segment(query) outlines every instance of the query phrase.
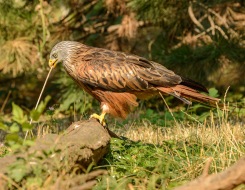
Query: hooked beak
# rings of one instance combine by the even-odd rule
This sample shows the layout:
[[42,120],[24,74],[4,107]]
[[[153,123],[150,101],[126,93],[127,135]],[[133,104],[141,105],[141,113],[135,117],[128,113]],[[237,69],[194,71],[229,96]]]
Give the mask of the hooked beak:
[[50,58],[49,62],[49,66],[54,68],[56,65],[58,61],[58,59],[55,59],[53,62]]

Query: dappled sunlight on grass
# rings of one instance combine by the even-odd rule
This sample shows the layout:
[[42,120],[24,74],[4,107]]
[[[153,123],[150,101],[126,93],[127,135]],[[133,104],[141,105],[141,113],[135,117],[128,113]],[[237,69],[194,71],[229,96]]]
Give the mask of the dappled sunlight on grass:
[[[106,157],[104,163],[99,167],[106,167],[110,172],[111,180],[117,179],[113,182],[116,188],[118,184],[122,184],[130,182],[141,189],[147,189],[150,185],[156,189],[161,189],[160,187],[164,186],[169,189],[196,178],[201,175],[207,159],[211,157],[213,161],[210,168],[210,173],[216,173],[224,170],[236,162],[245,152],[245,140],[244,127],[241,122],[228,122],[224,119],[214,121],[210,119],[202,123],[182,121],[170,127],[160,127],[149,122],[137,123],[130,126],[127,130],[118,132],[118,135],[128,138],[125,142],[115,139],[112,143],[110,152]],[[241,185],[238,189],[245,189]],[[97,188],[102,188],[100,183]]]
[[224,124],[220,125],[213,126],[213,122],[203,124],[184,122],[182,122],[177,125],[170,127],[160,127],[153,125],[148,125],[147,127],[143,125],[135,125],[129,128],[129,130],[121,131],[118,135],[126,137],[134,141],[141,141],[144,143],[155,143],[161,145],[163,141],[169,140],[173,140],[177,141],[186,139],[192,136],[198,139],[204,143],[211,143],[209,142],[218,143],[222,139],[227,141],[230,143],[236,142],[237,143],[241,143],[245,142],[245,135],[244,131],[245,127],[238,122],[234,124],[229,122]]

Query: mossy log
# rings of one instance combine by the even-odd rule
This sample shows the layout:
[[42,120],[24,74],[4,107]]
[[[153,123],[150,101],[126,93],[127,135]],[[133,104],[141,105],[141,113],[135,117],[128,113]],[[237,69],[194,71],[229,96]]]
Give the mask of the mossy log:
[[[92,163],[97,163],[107,152],[107,151],[111,137],[120,138],[108,129],[106,129],[95,119],[90,120],[74,122],[62,135],[53,134],[49,134],[35,140],[35,144],[29,148],[28,153],[36,152],[36,156],[43,156],[44,152],[52,148],[55,150],[60,150],[60,153],[56,153],[62,161],[66,154],[70,169],[71,168],[78,164],[85,169]],[[6,172],[6,167],[11,164],[15,162],[18,157],[26,157],[26,153],[19,153],[15,154],[11,154],[6,156],[0,160],[0,173]]]
[[[7,174],[8,172],[7,167],[12,164],[16,162],[18,158],[23,158],[28,160],[27,165],[39,164],[36,157],[45,157],[45,163],[47,163],[47,167],[49,167],[50,163],[59,160],[62,162],[65,158],[67,165],[67,172],[71,171],[76,168],[76,170],[86,171],[87,167],[92,163],[96,163],[107,153],[109,144],[111,137],[120,138],[108,129],[104,128],[95,118],[90,120],[74,122],[64,133],[60,135],[54,134],[49,134],[41,138],[36,139],[34,145],[29,148],[27,152],[23,151],[17,152],[7,155],[3,158],[0,159],[0,174]],[[35,156],[27,158],[30,154],[34,153],[35,152]],[[101,174],[108,173],[105,171],[98,173]],[[48,156],[45,152],[51,152]],[[90,181],[89,184],[93,184]]]

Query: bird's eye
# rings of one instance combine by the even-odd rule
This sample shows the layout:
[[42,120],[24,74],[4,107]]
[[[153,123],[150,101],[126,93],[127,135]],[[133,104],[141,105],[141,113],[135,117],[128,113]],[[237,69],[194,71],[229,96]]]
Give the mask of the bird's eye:
[[59,57],[58,56],[57,53],[54,53],[53,56],[55,58]]

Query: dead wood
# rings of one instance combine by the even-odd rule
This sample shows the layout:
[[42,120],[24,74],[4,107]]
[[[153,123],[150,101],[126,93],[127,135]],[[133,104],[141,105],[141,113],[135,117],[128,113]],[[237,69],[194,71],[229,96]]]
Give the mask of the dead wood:
[[[39,160],[36,158],[41,157],[45,158],[45,162],[41,162],[47,167],[51,167],[56,160],[62,162],[66,159],[67,167],[67,172],[72,172],[75,168],[77,172],[81,171],[86,171],[87,167],[92,163],[96,163],[107,153],[109,144],[111,137],[119,138],[118,136],[108,129],[106,129],[95,119],[90,119],[92,120],[81,121],[73,123],[64,133],[60,135],[54,134],[49,134],[41,138],[35,140],[35,145],[31,146],[28,150],[28,152],[23,151],[19,153],[16,152],[13,154],[8,155],[0,159],[0,176],[6,174],[6,176],[8,172],[7,167],[12,164],[16,162],[18,158],[23,158],[27,160],[27,167],[40,164]],[[69,189],[79,190],[87,189],[91,189],[93,185],[97,182],[96,177],[107,174],[107,171],[103,170],[99,170],[86,174],[78,175],[76,178],[72,179],[72,184]],[[52,189],[61,189],[66,186],[65,184],[71,183],[71,179],[62,179],[62,175],[60,178],[60,181],[58,177],[54,186]],[[36,151],[35,155],[28,158],[28,156]],[[50,151],[52,152],[48,156],[44,153]],[[0,183],[2,182],[2,178],[0,177]]]
[[230,190],[240,185],[241,184],[245,183],[245,156],[241,157],[236,163],[224,171],[220,172],[216,174],[209,175],[208,171],[212,160],[211,158],[208,159],[202,174],[201,176],[185,184],[174,189],[175,190],[191,190],[195,189],[202,190]]

